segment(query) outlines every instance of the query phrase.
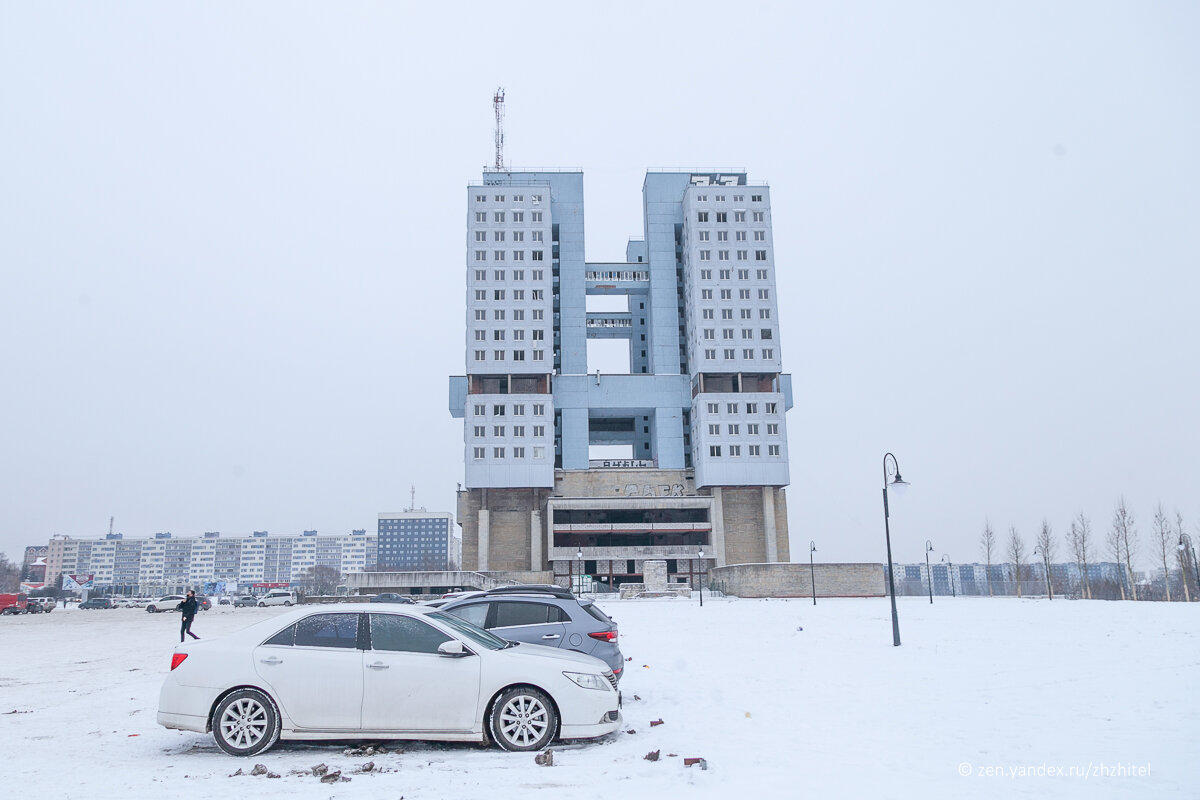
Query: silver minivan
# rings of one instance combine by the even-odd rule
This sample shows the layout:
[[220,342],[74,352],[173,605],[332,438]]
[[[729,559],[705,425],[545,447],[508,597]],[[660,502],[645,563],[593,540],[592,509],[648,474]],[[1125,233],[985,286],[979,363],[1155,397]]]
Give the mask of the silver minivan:
[[292,606],[298,602],[296,594],[290,590],[280,589],[270,591],[259,598],[258,606],[262,607],[275,605]]

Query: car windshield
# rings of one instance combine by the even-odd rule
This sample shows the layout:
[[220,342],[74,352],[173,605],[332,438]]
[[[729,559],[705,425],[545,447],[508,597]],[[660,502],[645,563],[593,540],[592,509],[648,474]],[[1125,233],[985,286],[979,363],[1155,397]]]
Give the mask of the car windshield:
[[490,650],[503,649],[510,645],[507,641],[463,620],[444,612],[439,612],[428,613],[427,617],[436,620],[462,634],[473,642]]

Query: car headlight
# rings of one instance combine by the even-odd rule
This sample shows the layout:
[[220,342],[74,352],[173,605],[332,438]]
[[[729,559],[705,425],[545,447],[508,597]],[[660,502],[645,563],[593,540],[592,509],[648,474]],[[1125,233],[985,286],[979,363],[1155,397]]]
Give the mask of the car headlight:
[[610,689],[611,685],[603,676],[596,674],[569,672],[564,671],[562,674],[574,683],[582,688],[589,689],[602,690],[601,691]]

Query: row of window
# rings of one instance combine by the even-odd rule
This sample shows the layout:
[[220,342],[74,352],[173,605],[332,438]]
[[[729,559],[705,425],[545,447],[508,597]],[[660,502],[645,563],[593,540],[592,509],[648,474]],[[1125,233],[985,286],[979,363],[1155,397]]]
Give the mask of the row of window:
[[[541,362],[545,360],[545,350],[541,349],[535,349],[528,352],[530,358],[526,359],[527,351],[523,350],[515,350],[511,351],[511,361],[518,362],[522,362],[528,360],[535,362]],[[473,360],[476,362],[484,362],[488,360],[487,350],[473,350]],[[508,351],[500,349],[492,351],[492,361],[504,361],[508,360],[506,356]]]
[[[708,202],[708,195],[704,194],[698,194],[694,196],[694,202]],[[732,195],[732,202],[738,203],[743,202],[745,195],[741,194]],[[764,196],[761,194],[751,194],[751,202],[762,202]],[[726,202],[726,196],[724,195],[715,195],[714,202]]]
[[[487,447],[477,446],[472,448],[472,458],[476,461],[487,459]],[[502,447],[492,447],[492,459],[501,460],[508,458],[506,454],[510,448]],[[511,447],[511,459],[522,459],[526,458],[527,447]],[[541,460],[545,458],[545,447],[540,446],[528,448],[531,452],[533,460]]]
[[[741,457],[743,445],[729,445],[724,447],[728,457]],[[744,445],[747,451],[746,455],[749,457],[761,456],[761,445]],[[718,458],[722,457],[723,445],[711,445],[709,448],[709,457],[714,458]],[[768,457],[777,457],[781,455],[780,445],[767,445]]]
[[[488,299],[488,290],[484,289],[477,289],[473,291],[475,301],[486,302]],[[529,291],[531,301],[544,301],[544,289],[533,289]],[[525,301],[526,290],[520,289],[513,289],[511,297],[512,301]],[[496,301],[506,301],[506,289],[494,289],[492,299]]]
[[[699,261],[712,261],[712,251],[705,249],[699,251]],[[755,261],[768,261],[768,256],[766,250],[755,250]],[[730,250],[718,250],[718,261],[730,261]],[[736,250],[736,260],[741,261],[747,261],[749,250]],[[477,257],[477,260],[484,260]]]
[[[714,340],[716,337],[716,330],[712,328],[703,328],[701,337],[705,340]],[[735,329],[731,328],[723,328],[721,338],[725,340],[731,340],[735,338]],[[769,340],[773,339],[773,329],[770,328],[760,329],[760,338],[764,340]],[[741,338],[744,340],[750,340],[754,339],[754,330],[750,328],[745,328],[741,330]]]
[[[700,289],[700,300],[710,300],[714,299],[714,291],[719,292],[719,299],[724,300],[733,300],[733,289]],[[743,300],[748,300],[753,298],[754,289],[738,289],[738,299]],[[757,299],[762,300],[770,300],[770,289],[766,288],[761,288],[757,290]]]
[[[697,211],[697,222],[704,223],[710,222],[710,214],[715,216],[715,222],[720,223],[729,223],[728,217],[730,212],[722,211],[711,212],[707,211]],[[742,223],[746,222],[746,216],[747,212],[743,210],[736,210],[732,212],[734,216],[734,222]],[[752,211],[752,221],[761,223],[765,221],[765,212],[761,211]]]
[[[722,351],[723,360],[737,360],[736,348],[723,348]],[[742,359],[749,360],[755,359],[755,350],[752,348],[744,348],[742,351]],[[761,350],[761,359],[766,360],[774,360],[773,348],[766,348]],[[717,360],[717,349],[704,349],[704,358],[708,360]]]
[[[535,205],[542,204],[543,195],[539,193],[530,195],[530,202]],[[480,203],[487,202],[487,195],[483,193],[479,193],[474,195],[475,202]],[[511,202],[516,203],[524,202],[524,194],[513,194],[511,197]],[[498,203],[502,203],[506,202],[506,195],[498,194],[494,196],[494,202]]]
[[[498,262],[502,262],[506,261],[506,253],[510,252],[512,256],[510,260],[516,262],[525,260],[525,251],[521,250],[508,251],[504,250],[494,250],[492,260]],[[488,250],[478,249],[474,251],[474,258],[475,262],[484,262],[488,261]],[[534,250],[530,252],[530,261],[544,261],[544,250]],[[764,253],[764,258],[759,260],[765,260],[765,250]]]
[[[715,318],[714,308],[701,308],[701,318],[704,320],[711,320]],[[739,308],[739,317],[744,320],[752,319],[754,309],[750,308]],[[771,320],[771,308],[758,308],[758,319]],[[730,320],[734,319],[733,308],[721,308],[721,320]]]
[[[515,210],[508,213],[512,223],[520,224],[525,222],[525,212]],[[474,215],[474,221],[478,224],[488,224],[488,213],[485,211],[476,211]],[[492,218],[493,222],[497,224],[502,224],[506,223],[506,211],[494,211]],[[543,223],[543,211],[531,211],[529,214],[529,222],[534,223]]]
[[[746,435],[759,435],[761,427],[760,423],[745,423]],[[726,425],[727,431],[727,435],[735,436],[740,435],[742,423],[732,423]],[[766,435],[779,435],[779,423],[765,423]],[[719,436],[721,428],[720,423],[709,423],[707,427],[708,434],[712,436]]]
[[[545,338],[545,329],[530,329],[530,339],[534,341],[543,341]],[[506,337],[506,329],[492,329],[492,341],[504,341]],[[475,329],[473,338],[477,341],[487,341],[487,329]],[[526,331],[523,329],[515,329],[511,331],[513,340],[518,341],[524,341]]]
[[[722,269],[718,271],[719,280],[731,280],[734,271],[729,269]],[[738,280],[750,280],[750,269],[737,269],[736,274]],[[710,269],[703,269],[699,271],[699,276],[701,280],[713,280],[713,271]],[[756,280],[768,280],[768,269],[757,269],[756,274]]]
[[[478,282],[482,282],[487,280],[487,269],[474,269],[474,280]],[[544,270],[540,269],[535,269],[530,271],[532,281],[538,282],[544,280]],[[525,270],[521,269],[513,269],[511,273],[513,281],[523,281],[525,278]],[[500,282],[505,281],[506,277],[506,271],[502,269],[493,271],[493,280]]]
[[[473,427],[473,436],[476,438],[486,438],[486,425],[477,425]],[[533,425],[532,428],[532,437],[539,438],[545,437],[545,425]],[[526,426],[520,425],[513,425],[512,430],[513,436],[520,438],[525,437],[526,433]],[[506,426],[502,425],[495,425],[492,434],[494,437],[503,438],[506,434]]]
[[[524,416],[526,413],[526,404],[522,403],[516,403],[511,405],[512,416]],[[505,404],[493,404],[492,409],[492,416],[506,416],[506,412],[509,407]],[[545,416],[545,403],[535,403],[530,404],[533,416]],[[487,405],[483,403],[475,403],[473,409],[474,416],[483,416],[487,415]]]
[[[485,321],[487,318],[487,313],[485,309],[475,309],[474,314],[475,321]],[[531,319],[536,321],[544,319],[544,309],[531,309]],[[517,321],[523,321],[525,318],[523,309],[512,309],[512,320]],[[494,309],[493,314],[493,320],[506,320],[506,309]]]
[[[703,242],[711,241],[710,234],[711,232],[707,230],[701,230],[697,232],[697,240]],[[753,241],[766,241],[766,230],[753,230]],[[719,229],[716,233],[716,241],[729,241],[729,231]],[[734,241],[747,241],[747,231],[741,230],[739,231],[734,231]],[[480,240],[477,235],[477,241],[486,241],[486,238]],[[499,240],[503,240],[502,236]]]
[[[744,404],[744,413],[748,415],[759,413],[760,404],[766,414],[778,414],[778,402],[767,402],[763,403],[753,402],[748,402]],[[725,404],[725,413],[732,415],[738,415],[743,404],[736,402],[730,402]],[[708,402],[706,405],[706,411],[710,414],[721,414],[721,404],[716,402]]]
[[[511,233],[511,240],[514,242],[525,242],[525,231],[517,230],[512,231],[500,230],[493,230],[492,242],[505,242],[508,234]],[[530,231],[530,241],[539,242],[544,242],[544,231],[540,230]],[[474,240],[477,242],[488,242],[487,230],[476,230]]]

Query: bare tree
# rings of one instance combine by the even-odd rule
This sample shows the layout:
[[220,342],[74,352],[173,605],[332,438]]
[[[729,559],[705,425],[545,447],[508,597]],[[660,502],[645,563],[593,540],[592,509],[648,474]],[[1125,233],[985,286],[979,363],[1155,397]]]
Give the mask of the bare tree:
[[986,576],[989,596],[993,596],[992,576],[992,572],[991,568],[996,544],[996,538],[994,530],[990,527],[990,521],[985,520],[985,526],[980,541],[981,547],[985,556],[986,566]]
[[[1177,555],[1180,565],[1182,574],[1185,602],[1190,602],[1189,567],[1189,554],[1184,551],[1183,546],[1183,516],[1177,509],[1175,517],[1176,521],[1175,528],[1173,535],[1178,543]],[[1191,576],[1195,579],[1200,579],[1200,576]]]
[[[1106,534],[1105,541],[1106,548],[1116,564],[1120,567],[1122,572],[1124,572],[1122,553],[1121,538],[1119,533],[1115,528],[1111,528]],[[1118,583],[1120,591],[1120,599],[1123,600],[1127,599],[1125,590],[1126,580],[1119,580]]]
[[1084,513],[1080,513],[1078,517],[1071,522],[1071,530],[1069,538],[1069,543],[1081,575],[1081,597],[1090,599],[1092,595],[1088,570],[1088,554],[1091,543],[1090,521]]
[[1053,600],[1052,582],[1052,577],[1050,573],[1050,566],[1053,561],[1056,547],[1051,527],[1048,521],[1044,519],[1042,525],[1041,530],[1037,537],[1037,548],[1042,555],[1043,563],[1047,573],[1045,577],[1047,583],[1049,599]]
[[1157,506],[1153,520],[1153,531],[1158,552],[1161,557],[1166,601],[1171,602],[1170,575],[1168,567],[1168,553],[1172,550],[1171,539],[1171,526],[1160,502]]
[[5,554],[0,553],[0,591],[7,592],[15,592],[19,589],[21,569],[13,562],[9,561]]
[[1132,599],[1136,601],[1138,596],[1132,561],[1133,556],[1138,546],[1138,536],[1135,525],[1135,519],[1133,515],[1127,508],[1122,496],[1114,513],[1113,530],[1117,535],[1120,546],[1120,554],[1119,563],[1123,563],[1130,586]]
[[317,565],[308,568],[301,579],[302,584],[309,595],[333,595],[341,581],[341,574],[336,568],[325,565]]
[[1025,545],[1014,525],[1010,527],[1010,532],[1007,544],[1007,556],[1014,566],[1014,580],[1016,584],[1017,596],[1021,598],[1021,581],[1023,576],[1026,557]]

